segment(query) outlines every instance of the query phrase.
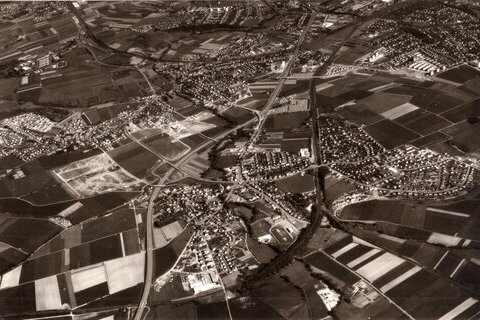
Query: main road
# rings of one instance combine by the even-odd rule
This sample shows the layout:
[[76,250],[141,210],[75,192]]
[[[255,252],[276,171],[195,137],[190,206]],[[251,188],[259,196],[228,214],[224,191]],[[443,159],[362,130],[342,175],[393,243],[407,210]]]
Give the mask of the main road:
[[254,132],[246,146],[247,147],[254,144],[258,138],[261,133],[264,123],[267,117],[269,111],[282,91],[286,81],[297,58],[301,47],[307,36],[315,19],[317,13],[313,12],[312,13],[308,22],[301,34],[294,51],[291,57],[285,67],[274,90],[271,94],[263,109],[258,113],[259,121],[257,126]]
[[145,276],[144,287],[141,299],[137,310],[135,314],[134,320],[138,320],[142,319],[143,314],[148,301],[148,297],[151,290],[153,279],[153,253],[154,249],[153,240],[153,219],[154,201],[158,196],[161,190],[161,187],[155,187],[150,197],[147,212],[145,224],[146,233],[145,238],[145,249],[146,253],[145,258]]

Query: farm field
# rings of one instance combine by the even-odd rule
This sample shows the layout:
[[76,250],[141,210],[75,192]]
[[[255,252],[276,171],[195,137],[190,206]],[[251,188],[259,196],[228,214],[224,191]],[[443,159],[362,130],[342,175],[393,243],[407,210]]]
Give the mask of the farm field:
[[189,151],[191,149],[181,141],[175,141],[168,135],[162,134],[158,134],[148,137],[141,142],[145,144],[150,148],[151,148],[157,152],[168,160],[173,160],[177,159]]
[[[326,246],[324,253],[316,252],[304,258],[306,262],[322,270],[326,270],[337,279],[343,279],[343,286],[352,286],[359,280],[358,276],[348,276],[347,269],[368,280],[379,290],[398,304],[411,315],[420,318],[432,316],[439,318],[458,309],[459,314],[464,313],[476,312],[480,311],[480,306],[476,305],[476,300],[470,296],[469,292],[422,268],[404,259],[365,243],[361,241],[357,241],[349,236],[334,237]],[[430,304],[425,304],[419,301],[417,297],[431,297],[435,295],[435,299]],[[407,291],[412,294],[406,295]]]
[[120,146],[113,150],[108,152],[108,155],[121,167],[137,178],[142,179],[146,177],[149,171],[159,160],[157,156],[144,148],[135,142],[131,141]]
[[336,214],[342,219],[349,220],[354,220],[366,223],[371,223],[382,221],[419,230],[447,235],[461,239],[467,239],[479,241],[480,239],[477,235],[477,232],[480,227],[479,222],[478,211],[479,201],[473,200],[461,201],[453,204],[437,205],[427,205],[414,202],[390,200],[371,200],[350,205],[344,208],[341,212]]

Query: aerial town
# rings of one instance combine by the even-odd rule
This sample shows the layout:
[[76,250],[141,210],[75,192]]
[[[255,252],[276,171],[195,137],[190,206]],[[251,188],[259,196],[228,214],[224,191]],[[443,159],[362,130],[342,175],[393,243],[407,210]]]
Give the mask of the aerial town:
[[116,320],[224,319],[228,320],[271,319],[300,320],[480,320],[480,3],[472,0],[337,0],[35,1],[0,1],[0,319]]

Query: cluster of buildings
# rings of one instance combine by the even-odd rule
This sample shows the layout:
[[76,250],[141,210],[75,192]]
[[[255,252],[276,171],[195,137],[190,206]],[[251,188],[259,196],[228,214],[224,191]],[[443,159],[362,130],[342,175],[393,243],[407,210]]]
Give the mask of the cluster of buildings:
[[7,129],[0,129],[0,146],[6,148],[10,149],[11,148],[15,148],[20,146],[24,140],[23,136],[11,130]]
[[[176,272],[195,273],[206,273],[215,271],[221,276],[226,276],[233,272],[249,267],[254,260],[251,254],[245,246],[245,229],[239,218],[234,214],[232,210],[226,207],[218,197],[224,189],[220,187],[211,188],[195,185],[194,186],[174,187],[165,190],[163,195],[158,198],[155,207],[155,219],[161,220],[183,219],[193,226],[195,233],[185,252],[176,267]],[[190,282],[202,283],[207,275],[185,278]]]
[[[275,184],[270,182],[255,182],[255,181],[247,185],[247,187],[258,199],[262,199],[268,203],[279,214],[284,218],[289,219],[290,222],[296,222],[292,225],[295,225],[297,230],[293,229],[291,234],[296,234],[300,228],[306,225],[306,222],[309,215],[309,206],[303,208],[298,205],[293,205],[291,196],[279,190]],[[255,198],[250,200],[256,200]]]
[[47,118],[38,114],[34,113],[25,113],[9,118],[0,121],[0,125],[11,129],[21,134],[27,134],[30,132],[38,133],[42,134],[47,132],[54,126],[54,122]]
[[28,113],[4,120],[1,124],[9,130],[28,138],[29,144],[11,151],[14,154],[25,161],[31,160],[40,156],[57,152],[63,152],[100,147],[106,150],[111,150],[127,137],[123,128],[131,124],[138,128],[153,127],[168,123],[172,116],[171,107],[163,102],[159,102],[157,97],[147,97],[140,101],[132,102],[132,107],[110,118],[95,124],[88,124],[83,117],[75,116],[71,117],[61,124],[57,125],[43,116],[33,113]]
[[337,173],[360,188],[379,196],[384,196],[410,198],[451,198],[463,194],[473,187],[480,177],[479,172],[470,165],[447,156],[436,153],[427,149],[421,149],[411,146],[404,146],[387,151],[365,132],[354,125],[335,118],[323,117],[321,120],[320,133],[321,151],[323,159],[333,171]]
[[319,137],[322,160],[326,163],[347,162],[355,162],[365,160],[385,151],[385,149],[369,135],[352,123],[347,123],[338,118],[324,116],[319,118]]
[[270,8],[260,1],[247,4],[232,1],[226,4],[222,3],[193,3],[184,7],[175,8],[171,7],[161,10],[162,19],[157,19],[152,23],[148,25],[155,30],[164,30],[188,28],[203,25],[222,25],[241,26],[247,24],[251,21],[260,22],[270,12]]
[[274,152],[268,151],[266,152],[258,152],[252,153],[252,155],[241,162],[240,167],[242,176],[248,181],[276,179],[301,171],[302,171],[311,164],[309,157],[300,157],[292,153],[286,152]]
[[259,55],[271,54],[271,53],[283,50],[288,46],[284,43],[275,41],[263,34],[241,34],[231,38],[228,44],[225,45],[213,56],[219,60],[227,60],[240,57],[251,57]]
[[310,17],[310,13],[300,13],[296,14],[286,14],[281,16],[276,22],[273,26],[269,27],[270,30],[277,31],[281,31],[290,34],[299,35],[302,31],[303,28],[307,23]]
[[197,103],[202,103],[207,106],[220,107],[232,102],[243,96],[248,88],[246,82],[251,79],[266,73],[269,70],[272,63],[285,60],[289,51],[286,49],[281,51],[248,57],[237,56],[238,59],[200,64],[192,63],[179,63],[157,64],[155,68],[157,72],[161,74],[172,82],[179,92],[190,97]]
[[476,17],[462,10],[443,5],[427,5],[423,8],[412,9],[403,13],[394,13],[400,18],[408,22],[403,24],[390,20],[378,20],[366,28],[363,33],[363,38],[375,48],[372,52],[358,59],[357,63],[361,65],[377,65],[387,68],[409,68],[418,72],[432,75],[442,70],[464,62],[475,60],[480,56],[480,49],[478,45],[478,38],[480,34],[480,27],[476,22]]

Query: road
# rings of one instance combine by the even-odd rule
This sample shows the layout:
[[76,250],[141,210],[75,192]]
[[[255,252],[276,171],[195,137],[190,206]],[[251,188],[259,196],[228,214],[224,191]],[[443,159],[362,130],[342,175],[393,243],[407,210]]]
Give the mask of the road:
[[137,310],[134,317],[134,320],[138,320],[142,319],[143,314],[148,301],[148,297],[151,290],[153,279],[153,252],[154,248],[153,241],[153,219],[154,201],[158,196],[161,190],[161,187],[155,187],[150,197],[147,212],[145,224],[145,242],[146,246],[145,249],[146,253],[145,258],[145,273],[144,286],[142,296]]
[[261,112],[257,113],[259,121],[255,130],[249,141],[250,142],[246,144],[246,148],[253,145],[257,140],[262,131],[263,126],[266,119],[269,111],[282,91],[282,90],[289,75],[294,64],[297,59],[301,46],[305,40],[308,33],[316,17],[316,13],[312,13],[308,22],[301,34],[297,43],[294,51],[291,57],[285,67],[274,90],[271,94],[269,98]]

